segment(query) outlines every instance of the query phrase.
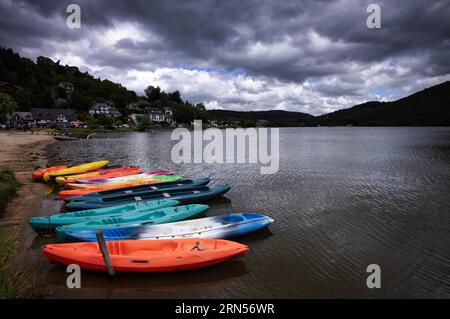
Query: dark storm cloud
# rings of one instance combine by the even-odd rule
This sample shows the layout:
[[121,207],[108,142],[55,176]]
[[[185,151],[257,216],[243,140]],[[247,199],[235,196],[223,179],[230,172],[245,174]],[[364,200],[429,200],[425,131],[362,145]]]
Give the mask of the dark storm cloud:
[[[394,68],[380,71],[389,78],[388,83],[405,83],[404,77],[411,79],[423,77],[436,78],[450,74],[450,0],[441,0],[430,2],[418,0],[376,1],[343,0],[339,1],[288,0],[284,1],[255,0],[173,1],[166,0],[98,1],[18,1],[0,0],[0,38],[1,44],[29,54],[36,52],[56,56],[64,51],[58,44],[65,43],[69,44],[85,39],[91,40],[91,47],[83,53],[82,59],[92,66],[113,68],[117,70],[154,70],[160,67],[198,66],[223,69],[227,71],[242,70],[249,76],[261,77],[274,81],[304,83],[308,80],[319,81],[327,76],[338,78],[311,86],[329,96],[365,94],[361,76],[352,76],[362,73],[373,65],[391,59]],[[133,39],[127,36],[119,39],[107,49],[96,45],[97,39],[90,39],[95,32],[110,29],[121,23],[134,23],[144,35],[141,39]],[[82,10],[82,30],[70,30],[65,27],[65,7],[72,2],[79,4]],[[382,29],[371,30],[366,27],[366,6],[374,1],[381,6]],[[400,65],[407,71],[399,72]]]

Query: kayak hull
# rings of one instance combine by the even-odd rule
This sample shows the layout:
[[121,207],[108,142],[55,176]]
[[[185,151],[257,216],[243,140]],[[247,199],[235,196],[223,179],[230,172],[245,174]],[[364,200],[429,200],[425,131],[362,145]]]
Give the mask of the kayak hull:
[[155,191],[151,194],[147,194],[144,196],[137,196],[133,199],[117,200],[105,202],[83,201],[85,202],[70,202],[65,205],[65,209],[68,211],[72,211],[92,209],[105,207],[124,204],[140,202],[141,201],[148,201],[166,199],[171,199],[179,201],[184,204],[196,203],[212,199],[224,195],[231,188],[227,185],[222,186],[211,187],[204,186],[181,189],[167,190]]
[[[269,217],[261,214],[249,213],[235,213],[233,214],[216,216],[178,222],[154,225],[118,228],[114,229],[104,229],[103,234],[105,241],[124,240],[158,240],[174,238],[221,238],[223,239],[236,237],[262,229],[270,225],[274,221]],[[95,230],[84,230],[70,231],[64,232],[65,238],[75,241],[96,241],[96,234]]]
[[52,166],[54,167],[49,167],[44,169],[38,170],[33,173],[32,177],[34,181],[43,181],[43,175],[48,172],[58,171],[59,170],[65,169],[68,167],[64,166]]
[[159,201],[143,202],[124,205],[112,206],[98,209],[78,211],[73,213],[55,214],[55,215],[35,217],[29,219],[29,226],[36,232],[46,232],[54,230],[56,227],[66,225],[91,221],[96,219],[116,216],[121,214],[145,212],[168,207],[172,207],[181,203],[179,201],[171,200],[161,200]]
[[175,222],[191,218],[204,213],[210,207],[207,205],[194,204],[190,205],[164,208],[148,211],[119,214],[115,216],[109,216],[85,222],[67,225],[63,226],[59,226],[55,229],[56,233],[60,239],[65,239],[65,232],[70,231],[76,231],[91,230],[93,231],[119,228],[134,227],[146,225],[150,225]]
[[167,190],[189,188],[203,186],[207,185],[210,182],[210,178],[202,178],[204,179],[190,180],[184,180],[174,183],[167,183],[159,185],[146,185],[134,187],[131,187],[109,191],[99,192],[90,193],[85,195],[68,197],[64,199],[65,202],[78,201],[100,201],[104,199],[112,200],[116,198],[120,199],[133,198],[137,196],[144,196],[160,190]]
[[98,178],[96,179],[112,177],[127,176],[126,174],[130,175],[137,174],[141,172],[140,168],[136,167],[117,167],[119,168],[102,169],[92,172],[74,175],[60,176],[56,177],[55,180],[56,183],[59,184],[71,183],[78,179],[93,179]]
[[[173,172],[160,171],[158,172],[152,172],[152,174],[124,176],[111,179],[112,180],[117,180],[113,182],[101,183],[85,183],[90,182],[89,180],[83,181],[85,180],[78,181],[75,183],[67,183],[66,186],[71,189],[86,189],[100,187],[104,187],[120,185],[124,185],[130,183],[136,183],[149,181],[153,181],[159,177],[164,176],[169,176],[173,175]],[[140,176],[138,177],[132,177],[134,176]],[[126,177],[128,179],[122,179]]]
[[131,187],[149,185],[153,185],[165,183],[174,183],[182,180],[182,177],[175,175],[164,175],[153,178],[153,179],[148,181],[144,181],[129,183],[118,184],[106,186],[98,186],[90,188],[74,189],[63,190],[59,192],[59,196],[63,201],[66,197],[75,196],[79,196],[95,192],[110,190],[114,190]]
[[[236,256],[244,254],[248,251],[248,246],[226,240],[204,239],[172,239],[161,241],[119,241],[106,243],[112,266],[116,272],[168,272],[197,269],[206,267],[226,261]],[[48,244],[43,249],[43,253],[49,261],[65,265],[78,264],[82,270],[107,271],[106,266],[97,243],[69,243],[67,244]]]
[[47,172],[43,175],[43,179],[46,183],[47,182],[54,178],[58,176],[67,175],[78,174],[87,172],[101,168],[109,164],[109,161],[99,161],[97,162],[93,162],[75,166],[51,172]]
[[89,179],[78,179],[74,182],[84,184],[101,184],[121,182],[129,182],[134,181],[145,180],[146,178],[161,175],[172,175],[175,173],[173,172],[167,171],[161,170],[163,171],[151,171],[133,175],[127,176],[117,177],[111,178]]

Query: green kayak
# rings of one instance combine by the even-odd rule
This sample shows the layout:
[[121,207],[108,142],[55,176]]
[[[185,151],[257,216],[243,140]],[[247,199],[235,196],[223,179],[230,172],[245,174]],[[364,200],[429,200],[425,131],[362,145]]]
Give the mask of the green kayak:
[[95,219],[112,217],[126,213],[130,213],[147,212],[151,210],[160,209],[168,207],[172,207],[177,205],[181,202],[175,200],[163,199],[165,200],[149,201],[144,201],[131,204],[118,205],[95,209],[85,210],[69,213],[50,215],[51,216],[34,217],[29,219],[29,224],[34,231],[39,232],[44,232],[55,229],[58,226],[73,224],[77,223],[88,222]]
[[193,217],[203,213],[210,207],[208,205],[194,204],[181,206],[164,208],[147,212],[135,213],[128,213],[122,214],[112,217],[98,219],[86,222],[56,227],[56,233],[60,239],[64,239],[64,235],[66,231],[102,230],[142,226],[147,225],[169,223],[179,221]]

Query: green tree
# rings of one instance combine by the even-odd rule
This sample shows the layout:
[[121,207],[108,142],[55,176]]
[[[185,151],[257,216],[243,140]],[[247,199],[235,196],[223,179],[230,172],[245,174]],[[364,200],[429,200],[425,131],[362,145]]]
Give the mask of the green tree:
[[181,95],[179,91],[177,90],[173,92],[168,94],[168,98],[172,101],[176,103],[182,103]]
[[144,117],[140,117],[138,128],[139,131],[143,131],[142,132],[146,130],[150,127],[152,123],[151,119],[147,116],[142,116]]
[[10,115],[15,111],[17,107],[16,103],[13,98],[9,95],[8,94],[0,93],[0,123],[4,123],[8,120]]
[[161,95],[161,89],[158,87],[148,86],[144,91],[146,95],[148,100],[150,103],[160,99]]
[[108,115],[99,115],[97,119],[97,123],[108,129],[113,129],[114,127],[114,121],[115,121],[113,117]]

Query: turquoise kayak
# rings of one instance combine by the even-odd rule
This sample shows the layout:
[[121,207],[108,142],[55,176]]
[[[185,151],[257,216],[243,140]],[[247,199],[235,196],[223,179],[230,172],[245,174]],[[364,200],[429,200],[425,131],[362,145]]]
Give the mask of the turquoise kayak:
[[37,232],[44,232],[55,229],[58,226],[79,223],[86,222],[100,218],[111,217],[126,213],[134,213],[176,206],[181,203],[175,200],[167,199],[168,200],[146,201],[127,204],[123,205],[112,206],[94,209],[77,211],[78,212],[50,215],[51,216],[34,217],[29,219],[29,224],[32,229]]
[[64,239],[66,231],[78,231],[91,230],[95,231],[99,229],[103,230],[120,228],[135,227],[147,225],[169,223],[184,220],[204,213],[209,207],[208,205],[194,204],[189,205],[170,207],[139,213],[126,213],[111,217],[97,219],[82,223],[79,223],[62,226],[58,226],[56,229],[56,233],[60,239]]

